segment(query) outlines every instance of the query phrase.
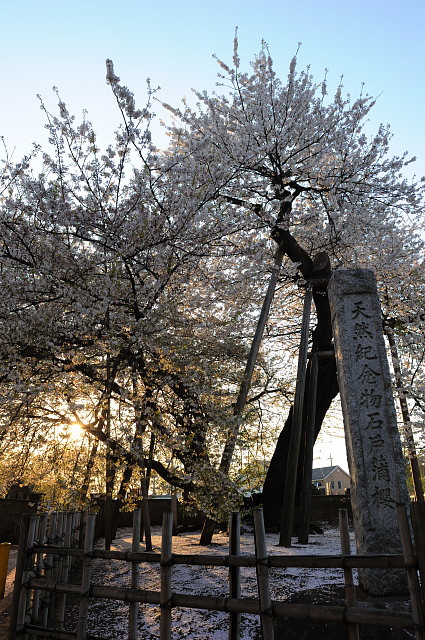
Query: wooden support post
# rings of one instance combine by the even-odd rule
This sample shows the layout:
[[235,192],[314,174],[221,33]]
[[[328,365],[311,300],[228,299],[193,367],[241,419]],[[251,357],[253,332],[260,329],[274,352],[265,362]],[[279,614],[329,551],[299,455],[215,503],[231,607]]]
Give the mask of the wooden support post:
[[307,421],[305,437],[305,451],[303,469],[303,476],[301,492],[301,504],[299,520],[299,531],[298,542],[301,544],[307,544],[309,540],[312,484],[312,471],[314,442],[315,420],[317,393],[318,365],[318,353],[313,353],[311,361],[311,366],[308,393],[308,400]]
[[412,613],[415,625],[415,636],[416,640],[424,640],[424,613],[421,598],[421,592],[417,574],[417,570],[410,533],[406,505],[402,503],[397,505],[398,518],[399,522],[400,535],[404,559],[408,567],[407,572],[408,585],[412,603]]
[[[275,254],[273,268],[271,273],[267,290],[262,307],[248,357],[246,366],[233,412],[234,421],[233,426],[228,435],[222,454],[219,470],[223,475],[227,475],[230,467],[241,423],[241,419],[251,384],[252,377],[264,331],[269,315],[271,306],[285,251],[279,246]],[[214,520],[206,518],[204,522],[203,528],[200,540],[200,545],[210,545],[216,524]]]
[[[348,522],[348,513],[346,509],[338,509],[341,544],[341,551],[343,556],[347,556],[351,555],[351,549]],[[351,568],[344,568],[344,579],[347,603],[348,608],[356,605],[356,598],[355,587],[353,579],[353,573]],[[349,623],[349,640],[359,640],[359,628],[357,624],[353,624]]]
[[173,515],[170,511],[163,514],[162,531],[161,564],[161,584],[160,605],[161,609],[160,628],[160,640],[171,640],[171,619],[172,597],[171,571],[172,567],[172,537]]
[[311,508],[312,480],[313,455],[315,436],[315,426],[318,374],[319,358],[334,358],[334,351],[313,352],[311,359],[310,380],[309,379],[308,397],[307,420],[305,438],[305,452],[303,464],[303,475],[301,493],[301,504],[299,522],[299,533],[298,542],[301,544],[308,544],[309,536]]
[[[140,552],[140,545],[141,523],[142,509],[136,509],[133,513],[132,551],[136,553]],[[129,625],[128,640],[137,640],[138,616],[139,610],[139,606],[138,602],[130,602],[129,621]],[[131,589],[139,589],[140,571],[140,563],[132,561],[131,582]]]
[[85,528],[83,565],[81,587],[81,592],[76,640],[86,640],[87,613],[89,600],[89,595],[91,583],[92,554],[94,541],[95,523],[96,515],[90,513],[86,513]]
[[279,544],[281,546],[290,547],[292,535],[294,515],[294,507],[297,477],[299,455],[302,429],[303,407],[305,387],[307,355],[308,355],[308,343],[310,319],[312,296],[312,288],[310,283],[305,294],[301,335],[297,374],[296,389],[295,394],[291,435],[289,449],[285,485],[283,503],[281,513],[281,520]]
[[257,581],[260,607],[260,614],[262,634],[263,640],[274,640],[273,615],[269,584],[269,578],[268,557],[266,543],[263,514],[262,508],[255,508],[253,512],[255,545],[256,565]]
[[[240,522],[241,520],[239,512],[233,512],[230,517],[229,534],[229,554],[232,556],[236,556],[240,555]],[[229,566],[229,597],[235,599],[239,599],[241,594],[240,581],[240,567],[236,566]],[[240,634],[241,614],[238,612],[231,612],[229,616],[229,629],[228,640],[240,640]]]

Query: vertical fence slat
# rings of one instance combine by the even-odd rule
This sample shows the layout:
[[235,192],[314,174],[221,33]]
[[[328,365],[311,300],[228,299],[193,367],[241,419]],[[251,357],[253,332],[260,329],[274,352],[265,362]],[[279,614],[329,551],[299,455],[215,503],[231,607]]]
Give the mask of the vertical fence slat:
[[[142,510],[137,508],[133,513],[132,551],[137,553],[140,549],[141,523]],[[136,602],[130,602],[129,619],[129,627],[128,640],[137,640],[138,615],[139,611],[139,604]],[[140,569],[140,564],[137,562],[132,562],[131,579],[131,589],[139,589]]]
[[[72,514],[72,524],[71,547],[74,548],[80,548],[82,541],[81,535],[82,531],[82,525],[81,527],[82,517],[82,512],[76,512]],[[70,558],[70,571],[72,571],[73,566],[76,559],[72,556]]]
[[[58,512],[57,514],[55,534],[54,545],[59,548],[63,546],[63,538],[64,516],[64,512]],[[54,558],[53,574],[52,576],[55,581],[59,581],[61,576],[62,566],[62,555],[55,555]]]
[[[67,548],[71,547],[73,513],[69,513],[64,515],[63,528],[64,533],[61,542],[61,546]],[[65,617],[66,593],[62,593],[58,595],[56,618],[58,628],[62,631]],[[61,577],[60,578],[61,582],[68,582],[68,580],[70,569],[70,555],[66,555],[62,557]]]
[[[53,600],[53,595],[46,591],[42,596],[42,600],[41,625],[46,627],[51,614],[50,613]],[[47,538],[47,545],[55,545],[55,537],[57,513],[53,512],[49,514]],[[52,554],[46,554],[44,561],[44,577],[49,580],[53,577],[54,558]]]
[[173,514],[169,512],[163,514],[162,531],[161,566],[161,593],[160,600],[161,604],[160,633],[160,640],[171,640],[171,618],[172,596],[171,571],[172,555],[172,540]]
[[[236,556],[240,555],[240,524],[241,520],[239,512],[233,512],[230,517],[229,536],[229,555]],[[240,567],[234,566],[229,566],[229,597],[239,599],[241,594],[240,581]],[[241,614],[237,612],[231,612],[229,615],[229,632],[228,636],[229,640],[240,640],[240,636]]]
[[[348,522],[348,513],[346,509],[338,509],[341,544],[341,551],[343,556],[351,555],[351,549]],[[348,607],[355,606],[356,602],[356,598],[355,587],[353,579],[353,572],[351,568],[344,568],[344,578],[346,597]],[[349,624],[349,640],[359,640],[359,628],[357,624]]]
[[81,590],[77,634],[77,640],[86,640],[87,615],[89,600],[89,594],[91,582],[92,554],[94,540],[95,524],[96,514],[86,513],[85,526],[84,549],[83,567],[82,571]]
[[18,629],[18,620],[23,619],[20,613],[21,605],[21,600],[23,600],[23,607],[25,608],[27,594],[24,585],[24,571],[25,567],[29,536],[30,525],[35,516],[28,514],[24,514],[21,519],[20,534],[18,546],[18,553],[15,574],[15,579],[13,595],[13,603],[10,620],[8,640],[15,640]]
[[[56,515],[56,519],[53,544],[58,548],[63,547],[64,537],[63,533],[64,531],[64,519],[65,515],[63,511],[58,511]],[[49,618],[48,625],[53,628],[56,624],[58,619],[59,594],[51,594],[51,601],[49,607]],[[63,560],[63,556],[59,554],[53,555],[52,579],[56,581],[60,581],[62,572]]]
[[415,634],[416,640],[424,640],[424,619],[420,588],[417,571],[415,567],[415,560],[407,515],[406,505],[403,503],[397,505],[399,523],[400,535],[402,545],[404,560],[408,566],[407,573],[408,585],[412,603],[412,613],[415,625]]
[[271,597],[270,598],[269,577],[268,556],[267,552],[263,514],[262,508],[255,508],[253,511],[256,567],[260,612],[262,635],[263,640],[274,640],[274,634]]
[[[25,549],[25,554],[24,565],[22,575],[22,586],[27,583],[34,571],[34,564],[33,557],[30,551],[34,544],[38,517],[34,515],[29,519],[29,524]],[[32,594],[31,589],[23,588],[20,593],[17,615],[17,622],[16,626],[17,634],[21,630],[23,630],[27,621],[32,618]]]
[[[42,514],[37,518],[36,539],[37,544],[43,544],[45,540],[48,518],[48,514]],[[40,590],[35,589],[33,594],[32,615],[32,622],[37,623],[38,621],[40,607],[41,595]],[[36,576],[40,576],[42,574],[43,566],[43,553],[38,553],[36,557],[35,566],[35,572]],[[33,639],[36,637],[32,636],[30,637]]]

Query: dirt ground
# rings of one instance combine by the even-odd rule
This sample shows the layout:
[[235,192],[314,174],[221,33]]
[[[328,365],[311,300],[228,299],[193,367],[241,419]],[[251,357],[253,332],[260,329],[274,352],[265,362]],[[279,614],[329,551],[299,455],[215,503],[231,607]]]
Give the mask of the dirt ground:
[[11,610],[12,600],[12,593],[9,593],[4,599],[0,600],[0,640],[7,640],[8,636],[9,628],[9,623]]
[[[278,619],[275,624],[275,640],[349,640],[348,626],[344,624],[316,622],[302,620]],[[346,606],[344,587],[326,587],[321,589],[300,592],[291,596],[287,601],[296,604],[315,604],[341,606]],[[366,625],[360,625],[359,630],[360,640],[412,640],[415,636],[413,630],[399,629]],[[403,612],[410,611],[411,604],[409,599],[391,598],[387,597],[384,601],[377,598],[370,598],[357,587],[356,594],[358,603],[362,605],[380,609],[390,608]]]

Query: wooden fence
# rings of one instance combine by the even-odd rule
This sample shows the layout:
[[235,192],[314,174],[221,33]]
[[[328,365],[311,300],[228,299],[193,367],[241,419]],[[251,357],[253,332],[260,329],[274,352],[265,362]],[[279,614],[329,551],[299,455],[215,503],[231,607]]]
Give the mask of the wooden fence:
[[[181,607],[228,612],[228,640],[240,640],[240,614],[255,614],[260,617],[263,640],[274,640],[273,619],[278,617],[302,619],[311,621],[346,623],[350,640],[359,639],[359,625],[365,624],[414,630],[416,640],[424,640],[423,595],[418,577],[418,563],[413,551],[405,505],[399,505],[399,518],[403,555],[384,555],[366,556],[350,555],[347,511],[340,510],[341,556],[275,556],[267,554],[262,509],[255,509],[253,513],[255,544],[255,556],[239,555],[240,515],[233,514],[230,525],[229,555],[185,555],[172,553],[172,513],[164,513],[161,553],[140,552],[140,510],[134,511],[133,543],[131,551],[102,550],[94,548],[95,515],[87,513],[84,519],[84,536],[79,529],[79,514],[72,514],[30,515],[23,518],[16,572],[13,609],[8,640],[47,638],[58,640],[107,640],[87,632],[87,615],[90,598],[130,602],[128,640],[137,640],[138,607],[140,603],[159,605],[161,614],[159,634],[160,640],[172,640],[172,612],[174,607]],[[270,600],[269,571],[270,567],[337,568],[343,569],[347,606],[328,606],[295,604]],[[363,607],[357,604],[352,572],[353,568],[402,568],[406,569],[412,605],[412,613]],[[172,581],[172,566],[180,564],[227,567],[229,575],[229,593],[220,597],[176,593]],[[121,560],[132,564],[131,588],[116,588],[91,584],[92,564],[94,558]],[[157,563],[161,578],[161,591],[148,591],[141,588],[139,570],[141,563]],[[256,567],[258,598],[241,598],[240,567]],[[73,632],[64,629],[66,595],[77,596],[79,601],[78,621]],[[79,557],[81,563],[79,584],[70,583],[72,564]]]

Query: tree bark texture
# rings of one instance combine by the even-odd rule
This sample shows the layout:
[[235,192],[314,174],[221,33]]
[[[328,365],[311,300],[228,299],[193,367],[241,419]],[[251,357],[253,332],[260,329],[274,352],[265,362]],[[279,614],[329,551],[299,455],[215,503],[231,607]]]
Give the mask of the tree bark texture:
[[[269,528],[279,528],[280,524],[281,509],[285,488],[285,480],[288,457],[289,446],[293,421],[293,407],[291,407],[288,417],[278,439],[263,486],[262,500],[264,513],[265,526]],[[307,260],[300,268],[304,277],[313,282],[313,297],[315,305],[317,318],[317,325],[313,332],[312,343],[312,352],[321,351],[329,351],[333,349],[331,320],[327,290],[327,279],[330,273],[330,266],[326,255],[320,254],[311,262],[311,269]],[[338,386],[335,361],[331,358],[319,359],[317,391],[317,399],[315,417],[315,440],[319,432],[324,418],[333,400],[339,392]],[[306,426],[307,418],[307,400],[303,408],[303,430],[298,465],[298,474],[295,504],[298,505],[300,501],[304,463]],[[306,389],[310,388],[311,358],[307,366],[306,379]]]

